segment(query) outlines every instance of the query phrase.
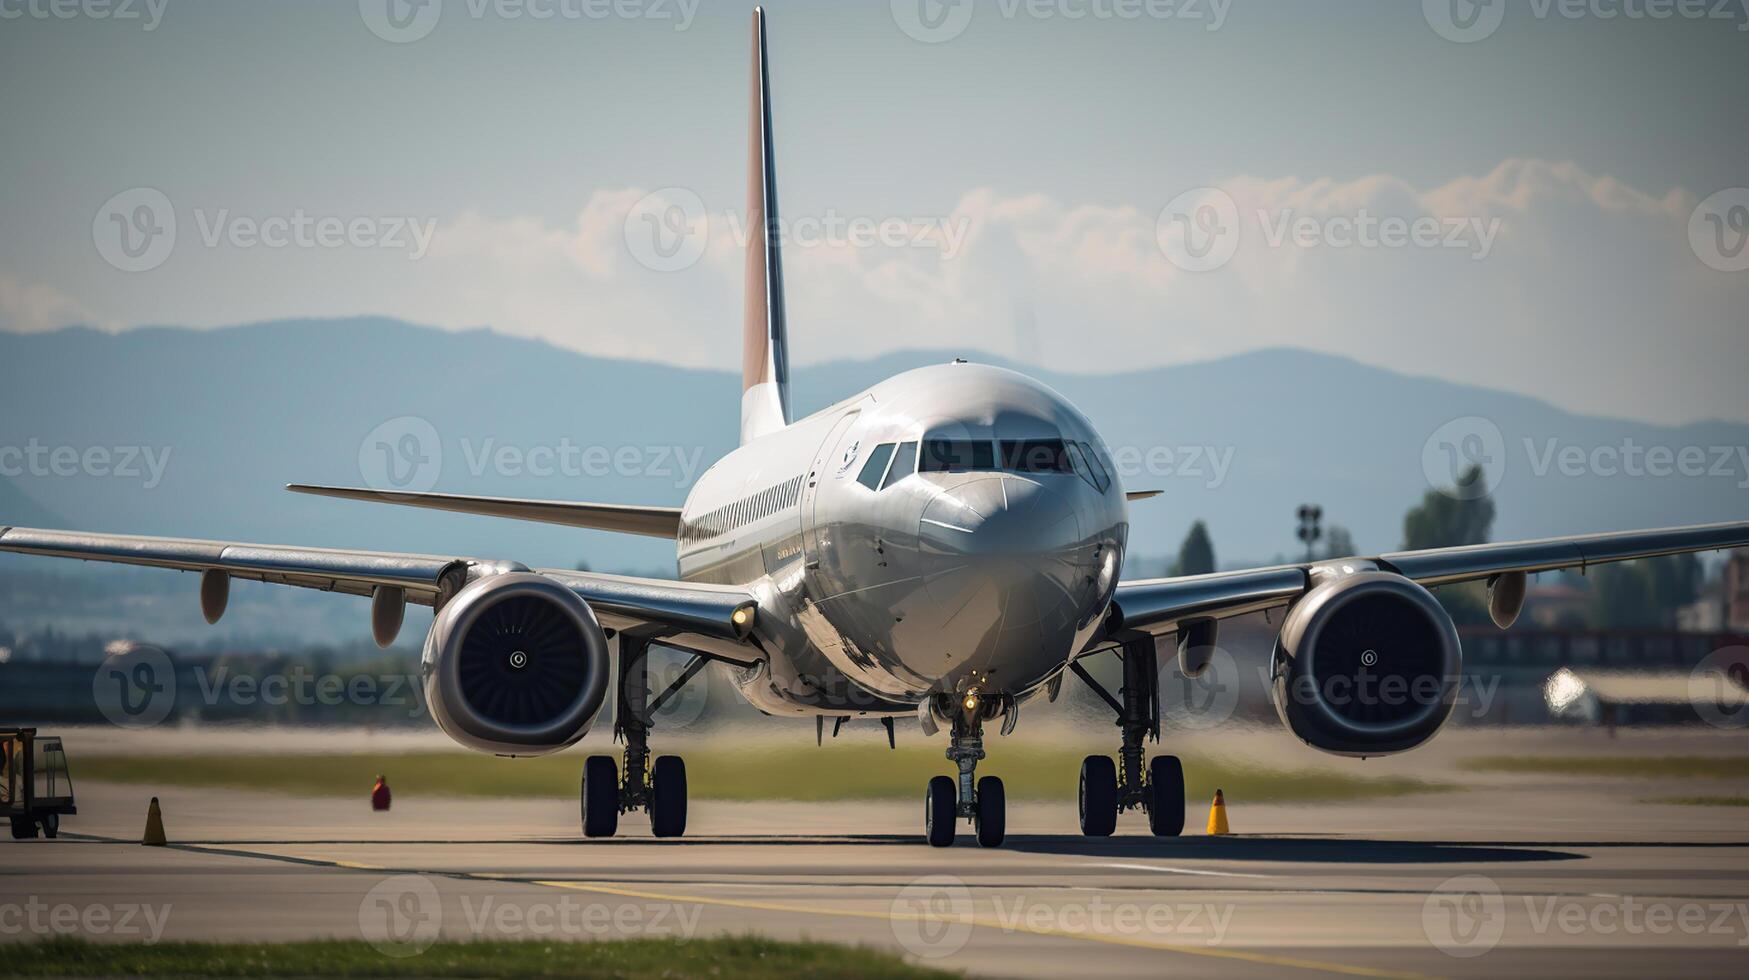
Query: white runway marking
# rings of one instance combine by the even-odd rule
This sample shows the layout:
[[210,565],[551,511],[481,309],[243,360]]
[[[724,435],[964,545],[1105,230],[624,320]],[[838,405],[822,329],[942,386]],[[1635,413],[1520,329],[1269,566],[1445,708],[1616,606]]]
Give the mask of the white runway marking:
[[1130,863],[1093,863],[1084,867],[1150,871],[1162,873],[1204,876],[1249,878],[1260,879],[1274,877],[1268,874],[1221,871]]

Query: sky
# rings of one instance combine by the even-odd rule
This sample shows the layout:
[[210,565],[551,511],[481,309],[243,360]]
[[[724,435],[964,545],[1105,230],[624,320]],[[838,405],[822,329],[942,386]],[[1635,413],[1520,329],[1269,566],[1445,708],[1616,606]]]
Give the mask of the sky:
[[[1749,98],[1749,21],[1740,2],[1427,0],[778,0],[768,4],[777,159],[794,364],[917,348],[987,352],[1080,372],[1200,361],[1265,347],[1302,346],[1409,373],[1530,394],[1577,412],[1663,423],[1749,418]],[[750,3],[704,0],[0,0],[0,330],[225,326],[271,319],[382,314],[454,330],[483,326],[591,353],[708,367],[738,363]]]

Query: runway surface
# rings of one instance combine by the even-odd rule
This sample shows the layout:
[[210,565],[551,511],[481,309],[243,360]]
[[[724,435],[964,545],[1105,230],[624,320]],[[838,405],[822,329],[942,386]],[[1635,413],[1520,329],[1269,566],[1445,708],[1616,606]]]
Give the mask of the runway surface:
[[687,838],[659,842],[636,814],[623,817],[620,838],[580,841],[576,802],[401,799],[388,814],[370,813],[365,802],[178,789],[159,791],[172,847],[139,847],[149,789],[88,783],[79,787],[81,810],[56,841],[0,842],[0,942],[67,930],[101,939],[226,939],[367,938],[388,956],[415,955],[434,936],[592,939],[752,932],[862,944],[975,974],[1058,978],[1137,975],[1576,976],[1742,976],[1749,972],[1749,824],[1740,808],[1642,805],[1612,786],[1579,784],[1546,794],[1525,781],[1362,805],[1293,807],[1230,805],[1235,837],[1145,837],[1139,815],[1125,815],[1116,837],[1093,841],[1076,835],[1071,804],[1011,804],[1008,846],[983,851],[964,832],[953,849],[931,849],[920,843],[921,805],[694,802]]

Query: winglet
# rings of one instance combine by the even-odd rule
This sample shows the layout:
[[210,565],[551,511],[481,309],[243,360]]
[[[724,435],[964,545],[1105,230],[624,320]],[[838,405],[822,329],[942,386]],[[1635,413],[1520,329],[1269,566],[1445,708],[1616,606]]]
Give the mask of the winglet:
[[764,8],[754,8],[752,24],[752,61],[748,142],[747,227],[750,232],[745,257],[743,348],[743,391],[741,409],[741,442],[745,443],[786,426],[790,418],[787,363],[787,337],[773,150],[773,138]]

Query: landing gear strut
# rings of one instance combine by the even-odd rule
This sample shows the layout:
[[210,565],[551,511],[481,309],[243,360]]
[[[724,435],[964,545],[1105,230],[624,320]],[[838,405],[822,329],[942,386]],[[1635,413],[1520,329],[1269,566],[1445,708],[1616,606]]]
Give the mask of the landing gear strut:
[[925,802],[925,837],[931,846],[946,847],[954,842],[956,820],[966,819],[972,822],[979,845],[986,847],[998,847],[1005,839],[1005,791],[1000,777],[976,777],[976,763],[985,757],[982,724],[988,705],[973,693],[943,701],[943,713],[951,719],[951,739],[945,757],[957,767],[957,778],[944,775],[933,777],[928,784]]
[[1076,661],[1070,668],[1116,711],[1122,740],[1116,765],[1109,756],[1087,756],[1081,768],[1078,798],[1081,830],[1085,836],[1110,836],[1114,831],[1119,813],[1136,807],[1147,812],[1150,829],[1155,836],[1178,836],[1183,832],[1185,800],[1182,764],[1176,756],[1158,756],[1144,767],[1143,738],[1159,739],[1160,707],[1156,650],[1152,636],[1126,641],[1118,652],[1124,673],[1119,696],[1114,698]]
[[684,834],[687,816],[687,782],[684,762],[679,756],[665,755],[651,759],[647,740],[654,714],[705,666],[706,659],[697,655],[674,682],[652,702],[649,697],[647,658],[650,639],[622,632],[619,636],[620,663],[614,724],[615,739],[624,741],[623,778],[613,756],[595,755],[585,759],[581,792],[582,823],[585,837],[612,837],[617,831],[619,814],[640,810],[648,812],[654,837],[678,837]]

